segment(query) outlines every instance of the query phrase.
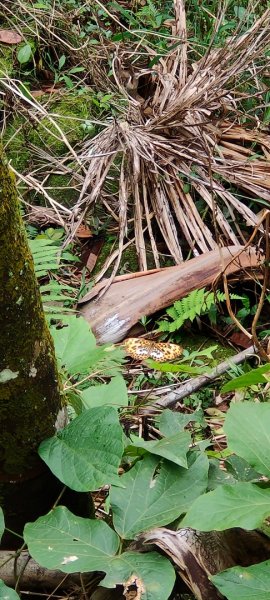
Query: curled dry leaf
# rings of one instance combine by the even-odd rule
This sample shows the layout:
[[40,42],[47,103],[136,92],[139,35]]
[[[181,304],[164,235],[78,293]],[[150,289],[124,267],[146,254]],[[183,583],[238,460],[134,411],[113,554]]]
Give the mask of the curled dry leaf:
[[22,40],[22,36],[15,31],[13,30],[4,29],[0,30],[0,41],[1,43],[10,44],[19,44]]

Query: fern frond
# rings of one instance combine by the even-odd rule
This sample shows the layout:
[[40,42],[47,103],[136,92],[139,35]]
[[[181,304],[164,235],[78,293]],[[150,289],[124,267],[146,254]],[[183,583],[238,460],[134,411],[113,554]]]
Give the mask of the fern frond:
[[176,319],[178,318],[179,314],[177,311],[176,307],[174,306],[170,307],[166,310],[166,312],[171,318],[175,320]]
[[158,330],[161,332],[170,332],[170,327],[171,323],[168,323],[170,322],[163,320],[165,321],[160,321],[158,326]]
[[[207,291],[203,288],[192,291],[188,296],[187,296],[175,302],[173,306],[169,307],[166,311],[167,314],[173,321],[159,321],[159,331],[168,332],[173,333],[182,327],[183,323],[187,320],[193,321],[198,316],[210,312],[211,308],[219,302],[225,301],[226,297],[225,293],[218,290],[217,292]],[[243,298],[235,294],[231,294],[229,299],[238,300]]]
[[[44,277],[48,277],[50,272],[58,272],[64,264],[77,261],[77,257],[67,251],[61,252],[59,245],[53,240],[41,238],[36,238],[33,240],[28,240],[31,252],[33,257],[36,276],[39,280]],[[41,297],[45,314],[48,321],[55,320],[63,320],[67,314],[74,313],[74,309],[64,304],[74,302],[74,297],[69,294],[75,291],[71,286],[51,280],[45,285],[40,286]]]

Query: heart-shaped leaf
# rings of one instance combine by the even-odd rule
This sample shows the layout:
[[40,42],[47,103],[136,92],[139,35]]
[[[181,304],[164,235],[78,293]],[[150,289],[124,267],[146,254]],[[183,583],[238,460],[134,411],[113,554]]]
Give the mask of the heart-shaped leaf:
[[99,571],[107,573],[101,584],[106,587],[114,587],[118,584],[129,585],[134,584],[139,589],[142,600],[166,600],[170,594],[174,584],[175,574],[173,567],[167,559],[154,552],[141,554],[134,552],[128,552],[118,555],[120,541],[117,535],[104,521],[85,519],[75,516],[66,507],[58,507],[46,515],[41,517],[33,523],[26,524],[24,531],[24,538],[28,546],[31,556],[41,565],[49,569],[58,569],[66,573]]
[[94,490],[104,485],[114,483],[119,484],[118,470],[123,452],[123,435],[116,410],[105,406],[85,411],[71,422],[67,427],[57,433],[57,435],[42,442],[39,448],[39,454],[53,472],[64,484],[77,491],[85,491]]
[[158,526],[167,525],[187,510],[191,502],[205,491],[207,485],[208,463],[207,457],[201,454],[187,470],[165,460],[159,465],[159,459],[152,455],[148,455],[136,463],[134,467],[120,478],[121,484],[126,487],[123,489],[113,486],[111,490],[111,501],[114,525],[116,530],[122,538],[131,539],[139,532]]

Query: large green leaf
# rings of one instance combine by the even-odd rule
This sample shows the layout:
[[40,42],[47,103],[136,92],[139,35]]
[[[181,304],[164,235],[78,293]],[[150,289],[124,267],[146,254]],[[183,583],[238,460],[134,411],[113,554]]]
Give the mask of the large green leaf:
[[68,326],[59,329],[51,328],[51,332],[53,336],[55,348],[56,356],[61,366],[65,368],[71,374],[87,371],[92,360],[92,356],[96,349],[96,341],[94,336],[89,327],[88,323],[81,317],[71,316],[68,321]]
[[243,458],[255,469],[266,476],[270,477],[270,404],[264,403],[243,402],[232,405],[227,413],[225,422],[224,429],[228,437],[228,446],[237,454]]
[[167,525],[187,510],[190,504],[194,499],[205,491],[207,485],[208,459],[201,453],[191,466],[187,470],[165,460],[159,465],[159,459],[152,455],[148,455],[136,463],[134,467],[120,478],[121,483],[126,487],[123,489],[112,486],[111,493],[111,501],[114,525],[116,530],[122,538],[131,539],[139,532],[158,526]]
[[217,530],[222,530],[234,527],[240,527],[251,530],[261,525],[263,520],[270,515],[270,489],[260,487],[256,484],[239,482],[234,485],[223,485],[208,493],[197,498],[186,515],[182,522],[182,527],[187,526],[204,531]]
[[270,367],[269,362],[251,371],[233,379],[233,380],[225,384],[221,389],[222,393],[231,391],[233,390],[260,384],[261,383],[266,383],[267,379],[267,374],[270,374]]
[[42,566],[51,569],[59,569],[65,573],[95,571],[105,571],[106,561],[117,553],[119,546],[119,539],[117,535],[104,521],[87,519],[75,516],[65,507],[59,506],[46,515],[39,518],[34,522],[26,524],[24,530],[24,539],[28,546],[30,555]]
[[160,456],[169,460],[182,467],[187,468],[187,454],[191,441],[191,437],[188,432],[182,431],[156,441],[146,441],[136,436],[132,436],[132,440],[133,446],[142,448],[152,454]]
[[61,367],[65,369],[71,374],[82,374],[94,371],[96,375],[99,371],[103,375],[116,375],[124,356],[124,352],[122,348],[118,347],[116,349],[113,345],[107,346],[97,346],[95,338],[89,327],[89,324],[81,317],[72,316],[65,319],[69,326],[58,329],[54,327],[51,330],[54,341],[57,359]]
[[100,407],[85,411],[77,417],[65,428],[57,433],[57,435],[42,442],[39,448],[39,454],[53,472],[64,484],[77,491],[85,491],[94,490],[106,484],[119,483],[118,471],[123,451],[123,435],[116,410],[111,407]]
[[102,585],[113,588],[116,584],[126,583],[133,575],[141,583],[144,590],[141,599],[150,600],[166,600],[172,589],[175,577],[174,570],[169,561],[156,553],[140,554],[133,552],[127,552],[121,555],[116,554],[119,548],[119,539],[117,535],[105,522],[98,520],[83,519],[74,515],[64,507],[58,507],[47,515],[40,518],[33,523],[26,524],[24,531],[24,538],[28,546],[31,556],[41,565],[50,569],[59,569],[65,573],[99,571],[107,573]]
[[110,383],[106,384],[91,386],[81,392],[81,399],[83,404],[86,409],[92,408],[98,406],[107,405],[111,405],[117,408],[123,406],[128,406],[128,398],[126,385],[123,377],[120,375],[113,378]]
[[2,537],[5,527],[4,516],[2,508],[0,506],[0,542]]
[[211,579],[221,593],[225,595],[228,600],[270,600],[270,561],[268,561],[245,568],[243,567],[234,567],[212,577]]
[[120,583],[124,584],[132,577],[132,581],[136,580],[137,589],[144,589],[142,596],[138,595],[143,600],[167,600],[172,590],[175,580],[175,571],[168,559],[154,552],[141,554],[133,552],[126,552],[119,556],[115,556],[111,561],[108,569],[106,569],[106,578],[102,580],[101,585],[111,588]]
[[5,585],[5,584],[0,578],[0,600],[20,600],[20,597],[15,590]]
[[170,436],[181,431],[192,421],[196,421],[200,419],[199,413],[195,411],[193,414],[189,414],[177,413],[169,409],[164,409],[161,414],[156,420],[159,427],[161,433],[166,436]]

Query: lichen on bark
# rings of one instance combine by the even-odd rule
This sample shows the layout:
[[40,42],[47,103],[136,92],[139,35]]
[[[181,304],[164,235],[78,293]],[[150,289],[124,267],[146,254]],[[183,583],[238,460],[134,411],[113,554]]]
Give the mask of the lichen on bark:
[[39,289],[35,275],[33,261],[29,248],[21,216],[14,177],[0,147],[0,324],[0,481],[10,477],[18,480],[28,472],[29,476],[38,463],[37,449],[40,442],[54,433],[56,417],[61,406],[60,388],[53,344],[44,316]]

